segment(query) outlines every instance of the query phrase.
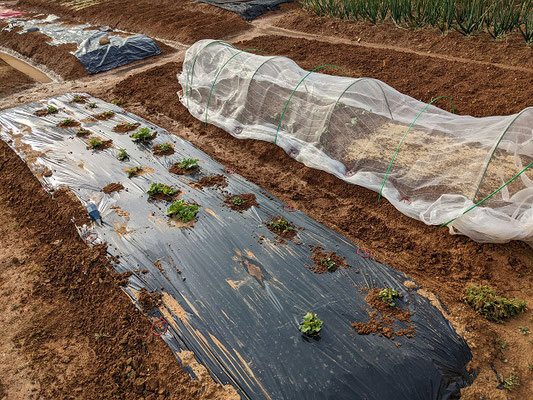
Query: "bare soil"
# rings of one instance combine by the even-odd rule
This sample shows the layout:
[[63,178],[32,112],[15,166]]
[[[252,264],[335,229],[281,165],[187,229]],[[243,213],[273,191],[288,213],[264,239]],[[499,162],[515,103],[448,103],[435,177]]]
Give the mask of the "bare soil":
[[[193,118],[179,102],[176,94],[181,88],[175,76],[181,71],[183,53],[176,53],[169,59],[153,59],[154,66],[126,73],[108,74],[79,80],[79,85],[94,95],[108,100],[123,97],[123,107],[192,142],[207,154],[287,203],[372,251],[375,258],[407,274],[424,288],[417,291],[436,305],[473,350],[474,359],[471,366],[478,376],[473,385],[461,391],[464,399],[529,399],[533,392],[531,338],[520,333],[519,326],[533,328],[531,310],[501,325],[484,320],[463,302],[464,289],[470,284],[487,284],[503,295],[523,299],[533,305],[533,249],[522,243],[480,244],[433,226],[427,226],[401,214],[385,200],[378,203],[374,192],[349,184],[323,172],[307,168],[270,143],[237,139],[223,131]],[[159,390],[173,391],[169,398],[225,398],[211,390],[205,392],[180,369],[166,345],[149,334],[150,324],[118,289],[99,248],[88,249],[73,230],[67,209],[52,202],[21,162],[1,143],[5,155],[0,160],[1,229],[15,238],[21,238],[12,220],[29,232],[29,240],[15,240],[1,253],[0,262],[14,254],[24,254],[24,265],[37,265],[38,275],[24,273],[24,268],[2,267],[0,273],[14,271],[26,280],[0,280],[0,295],[24,296],[29,305],[22,316],[3,307],[0,312],[7,321],[17,321],[15,328],[6,329],[0,323],[0,331],[35,337],[40,348],[25,340],[0,363],[0,387],[9,394],[20,387],[24,397],[57,398],[59,393],[71,393],[74,398],[138,398],[133,384],[121,375],[129,357],[141,357],[140,366],[148,365]],[[75,12],[67,6],[42,0],[22,0],[20,4],[82,22],[91,22],[189,44],[201,38],[230,39],[239,48],[259,48],[271,54],[289,56],[307,71],[324,64],[336,64],[352,77],[368,76],[380,79],[400,91],[425,102],[445,93],[454,99],[457,113],[483,116],[512,114],[530,105],[533,97],[532,49],[515,36],[497,42],[483,35],[467,39],[453,32],[445,37],[431,30],[413,32],[388,25],[377,26],[319,18],[291,6],[249,24],[230,13],[202,4],[185,2],[112,1]],[[25,50],[20,52],[41,64],[56,63],[66,76],[76,74],[72,64],[59,66],[62,54],[39,55],[43,40],[18,35],[5,46]],[[3,103],[7,107],[80,87],[65,82],[46,91],[24,93]],[[502,379],[517,373],[522,384],[510,393],[498,387]],[[0,358],[10,346],[9,336],[5,336]],[[509,343],[503,351],[495,339]],[[77,381],[68,373],[80,370]],[[10,296],[4,304],[20,302]],[[406,281],[405,286],[416,289],[414,282]],[[94,336],[102,331],[112,337]],[[148,346],[144,352],[137,339]],[[213,181],[205,178],[205,188]],[[58,245],[52,244],[58,239],[65,240]],[[88,267],[89,275],[79,273]],[[444,102],[435,105],[448,109]],[[125,334],[127,342],[119,344]],[[334,69],[322,72],[336,74]]]

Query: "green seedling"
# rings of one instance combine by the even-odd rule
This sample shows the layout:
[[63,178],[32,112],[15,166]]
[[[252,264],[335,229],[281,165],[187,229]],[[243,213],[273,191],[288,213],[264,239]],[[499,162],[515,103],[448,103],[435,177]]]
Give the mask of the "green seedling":
[[326,266],[328,270],[331,270],[336,267],[336,263],[332,260],[331,259],[330,257],[325,257],[327,258],[323,258],[320,263],[325,266]]
[[113,111],[110,110],[106,111],[102,114],[107,117],[111,117],[114,116],[115,113]]
[[183,200],[179,200],[174,202],[167,210],[167,216],[172,217],[176,217],[182,221],[182,222],[186,223],[194,219],[198,211],[199,207],[194,204],[187,203]]
[[233,197],[232,201],[231,199],[232,204],[236,206],[240,206],[244,204],[244,200],[241,198],[237,196],[235,197]]
[[531,333],[529,328],[522,326],[521,326],[518,328],[521,333],[525,336],[530,334]]
[[149,128],[144,127],[140,129],[131,136],[132,137],[134,142],[140,143],[144,143],[148,142],[152,140],[152,134]]
[[125,161],[125,160],[129,159],[129,156],[126,150],[126,149],[121,148],[123,149],[120,149],[118,155],[117,154],[117,159],[121,161]]
[[311,336],[318,335],[322,329],[323,321],[319,319],[315,313],[308,312],[304,317],[302,322],[299,327],[299,331],[307,335]]
[[198,162],[200,160],[196,159],[187,158],[185,159],[184,159],[178,163],[178,167],[185,170],[189,170],[194,169],[199,167]]
[[90,103],[87,105],[87,106],[92,109],[97,108],[97,104],[94,102]]
[[351,120],[351,125],[353,126],[357,124],[358,119],[355,117],[354,116]]
[[152,183],[152,184],[150,188],[147,192],[150,196],[153,196],[159,194],[163,194],[168,196],[172,196],[176,194],[178,191],[170,186],[160,183]]
[[402,297],[401,293],[391,288],[386,288],[381,290],[375,295],[379,298],[384,302],[388,304],[391,308],[396,306],[396,300],[394,299]]
[[497,294],[485,285],[480,287],[473,285],[465,290],[466,297],[465,302],[471,306],[476,312],[488,320],[493,322],[502,323],[504,320],[523,312],[527,309],[527,302],[516,299],[503,297]]
[[72,126],[75,122],[75,120],[69,118],[60,122],[60,125],[65,127]]
[[268,223],[269,227],[278,232],[282,233],[286,233],[293,230],[294,229],[288,221],[282,217],[280,217],[276,220],[274,220]]
[[172,149],[172,147],[171,143],[163,143],[155,146],[155,150],[159,152],[163,152],[168,151]]
[[48,106],[47,109],[47,114],[53,114],[57,112],[58,111],[56,107],[52,106]]
[[72,101],[76,103],[79,103],[84,101],[84,98],[78,95],[74,95],[73,99]]
[[494,341],[494,346],[497,351],[498,349],[500,361],[507,362],[507,360],[505,356],[504,355],[505,350],[508,348],[508,342],[504,339],[500,338],[496,338]]
[[142,172],[144,168],[141,166],[135,166],[137,167],[130,168],[126,170],[126,174],[127,173],[129,178],[131,178],[138,175]]
[[505,390],[511,391],[520,385],[520,379],[515,374],[511,374],[509,377],[503,380],[503,385]]
[[114,99],[110,102],[113,104],[119,106],[123,104],[124,102],[123,98],[121,96],[120,98]]
[[90,132],[82,128],[81,128],[76,132],[76,136],[85,136],[89,134]]
[[91,149],[96,149],[101,148],[104,144],[103,142],[95,138],[90,140],[89,145]]

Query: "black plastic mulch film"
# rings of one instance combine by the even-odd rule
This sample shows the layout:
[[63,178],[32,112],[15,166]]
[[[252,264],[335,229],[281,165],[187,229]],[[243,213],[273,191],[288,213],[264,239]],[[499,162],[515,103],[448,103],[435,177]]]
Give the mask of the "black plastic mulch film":
[[[301,212],[290,209],[280,201],[218,163],[189,143],[116,106],[88,96],[84,104],[73,103],[74,94],[67,94],[0,112],[0,136],[24,159],[29,149],[41,155],[30,168],[39,177],[46,168],[53,172],[50,176],[40,178],[44,188],[51,193],[60,186],[68,186],[84,206],[93,203],[97,206],[104,223],[78,229],[89,244],[107,242],[109,254],[120,257],[115,270],[133,272],[125,290],[134,301],[141,288],[162,294],[162,306],[151,311],[153,319],[163,317],[169,326],[162,337],[179,358],[180,350],[192,350],[199,362],[206,366],[216,381],[234,386],[244,399],[392,399],[421,400],[454,398],[467,379],[465,366],[471,357],[468,347],[438,310],[424,297],[403,285],[408,277],[370,258],[358,256],[358,247]],[[404,294],[398,304],[412,311],[411,323],[417,329],[414,338],[398,337],[392,340],[376,335],[360,335],[350,326],[353,321],[368,322],[365,288],[392,287]],[[153,182],[165,183],[181,191],[180,199],[199,204],[197,221],[189,228],[175,226],[165,214],[169,203],[150,201],[146,192]],[[113,128],[121,122],[136,124],[157,133],[152,145],[169,142],[174,146],[175,154],[161,157],[154,156],[149,145],[135,144],[129,134],[114,133]],[[334,251],[352,267],[318,275],[310,270],[313,255],[310,246],[323,246],[325,252]],[[281,215],[301,229],[293,240],[280,243],[279,238],[267,229],[266,221]],[[319,340],[304,338],[297,328],[306,312],[315,312],[324,324]],[[259,206],[240,213],[229,208],[225,202],[226,194],[254,193]],[[200,170],[194,175],[180,176],[168,172],[171,165],[184,158],[199,159]],[[223,174],[229,185],[223,190],[193,186],[199,177]],[[57,125],[66,118],[77,121],[92,134],[88,139],[76,136],[77,128],[62,128]],[[99,151],[88,149],[88,140],[96,137],[112,141],[113,147]],[[140,165],[144,166],[143,175],[128,178],[125,169]],[[121,183],[126,189],[108,194],[101,190],[110,183]],[[53,105],[58,112],[41,117],[33,113]],[[90,117],[108,111],[115,113],[109,120],[96,120]],[[119,148],[126,149],[130,160],[120,162],[117,158]],[[396,320],[395,329],[406,327]]]
[[238,14],[248,21],[255,19],[267,12],[280,9],[280,4],[296,1],[294,0],[194,0],[196,1],[205,3],[230,11]]

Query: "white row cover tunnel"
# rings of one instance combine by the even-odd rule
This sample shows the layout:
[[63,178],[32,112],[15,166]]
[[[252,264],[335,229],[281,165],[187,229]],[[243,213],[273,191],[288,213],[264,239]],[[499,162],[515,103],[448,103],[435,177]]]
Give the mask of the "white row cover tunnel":
[[240,50],[225,42],[202,39],[187,50],[182,73],[177,77],[183,89],[179,98],[193,116],[206,123],[213,124],[240,138],[252,138],[276,143],[296,159],[310,167],[326,171],[346,181],[375,191],[387,199],[402,213],[430,225],[447,225],[451,232],[459,232],[479,242],[502,242],[519,239],[533,245],[533,169],[528,168],[533,164],[533,107],[514,115],[480,118],[455,114],[416,100],[375,79],[332,76],[321,73],[337,66],[321,66],[310,72],[302,69],[293,61],[284,57],[268,55],[257,49]]

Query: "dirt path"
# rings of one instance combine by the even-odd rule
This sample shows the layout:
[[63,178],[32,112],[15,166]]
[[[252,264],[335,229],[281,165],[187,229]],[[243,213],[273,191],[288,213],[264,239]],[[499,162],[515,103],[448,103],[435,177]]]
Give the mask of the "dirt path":
[[[463,394],[465,399],[527,399],[533,392],[532,373],[528,365],[532,361],[530,336],[520,334],[519,326],[533,327],[530,311],[505,324],[493,324],[482,319],[463,303],[463,290],[470,283],[487,283],[504,294],[521,298],[533,304],[533,252],[529,246],[516,242],[502,245],[478,244],[464,237],[450,235],[446,230],[427,226],[402,215],[385,201],[377,204],[375,193],[346,183],[324,173],[304,167],[272,144],[249,140],[238,140],[211,125],[205,128],[201,122],[194,119],[179,102],[176,93],[181,89],[175,75],[180,71],[186,43],[206,37],[229,40],[240,48],[251,47],[262,48],[270,53],[288,56],[308,70],[323,64],[337,64],[351,76],[373,76],[401,91],[425,102],[441,94],[452,94],[459,113],[483,116],[515,113],[533,104],[533,80],[531,48],[520,46],[514,37],[506,41],[490,43],[481,38],[460,41],[455,35],[445,38],[423,32],[416,37],[408,32],[315,18],[289,7],[289,11],[274,13],[236,30],[205,30],[176,26],[168,32],[156,31],[176,52],[94,76],[37,86],[0,99],[0,109],[71,91],[85,91],[108,100],[118,97],[125,99],[124,107],[190,141],[218,161],[329,227],[345,235],[358,245],[372,249],[377,259],[407,273],[442,300],[456,329],[466,338],[474,353],[474,366],[480,376]],[[0,218],[2,229],[12,235],[17,234],[10,225],[12,219],[22,217],[38,246],[52,246],[47,238],[50,227],[35,227],[24,209],[10,203],[7,213],[12,217]],[[54,381],[53,387],[71,387],[53,378],[66,373],[64,367],[43,375],[42,364],[30,362],[27,368],[33,375],[12,375],[31,391],[33,378],[38,391],[44,399],[51,394],[39,388],[39,383]],[[193,396],[196,386],[184,377],[181,370],[172,375],[159,375],[160,387],[167,388],[172,384],[186,387],[186,396]],[[498,389],[498,379],[494,371],[504,378],[515,372],[521,379],[522,385],[511,393]],[[23,365],[35,349],[22,347],[20,352],[13,352],[13,371]],[[78,262],[83,264],[93,256],[89,250],[83,250],[83,243],[69,242],[64,251],[73,248],[80,252]],[[120,24],[123,29],[151,34],[147,26],[125,18]],[[89,355],[94,341],[91,334],[76,332]],[[124,296],[117,294],[127,313],[139,315]],[[72,284],[50,281],[53,294]],[[23,241],[17,251],[27,254],[29,266],[36,255],[27,250]],[[495,344],[496,339],[508,341],[508,348],[502,352]],[[94,14],[94,21],[101,23],[107,21],[102,12]],[[43,292],[34,290],[31,296],[24,294],[31,302],[34,294],[39,302]],[[18,315],[8,310],[5,321],[12,321]],[[138,324],[146,329],[147,321],[138,316]],[[33,179],[26,177],[29,186],[38,191]],[[11,188],[24,184],[13,177]],[[19,297],[12,297],[6,303],[17,304]],[[111,342],[107,348],[111,352],[119,342]],[[29,277],[22,286],[36,284]],[[90,364],[101,361],[90,354]],[[91,13],[79,14],[91,22]],[[167,353],[166,359],[172,366],[172,355]],[[4,388],[12,384],[0,378]],[[36,4],[43,1],[31,0],[22,3]],[[64,297],[55,304],[68,303]],[[0,261],[10,265],[9,257]],[[42,265],[43,258],[37,258],[37,264]],[[162,351],[165,344],[155,344]],[[61,265],[64,260],[53,258]]]

